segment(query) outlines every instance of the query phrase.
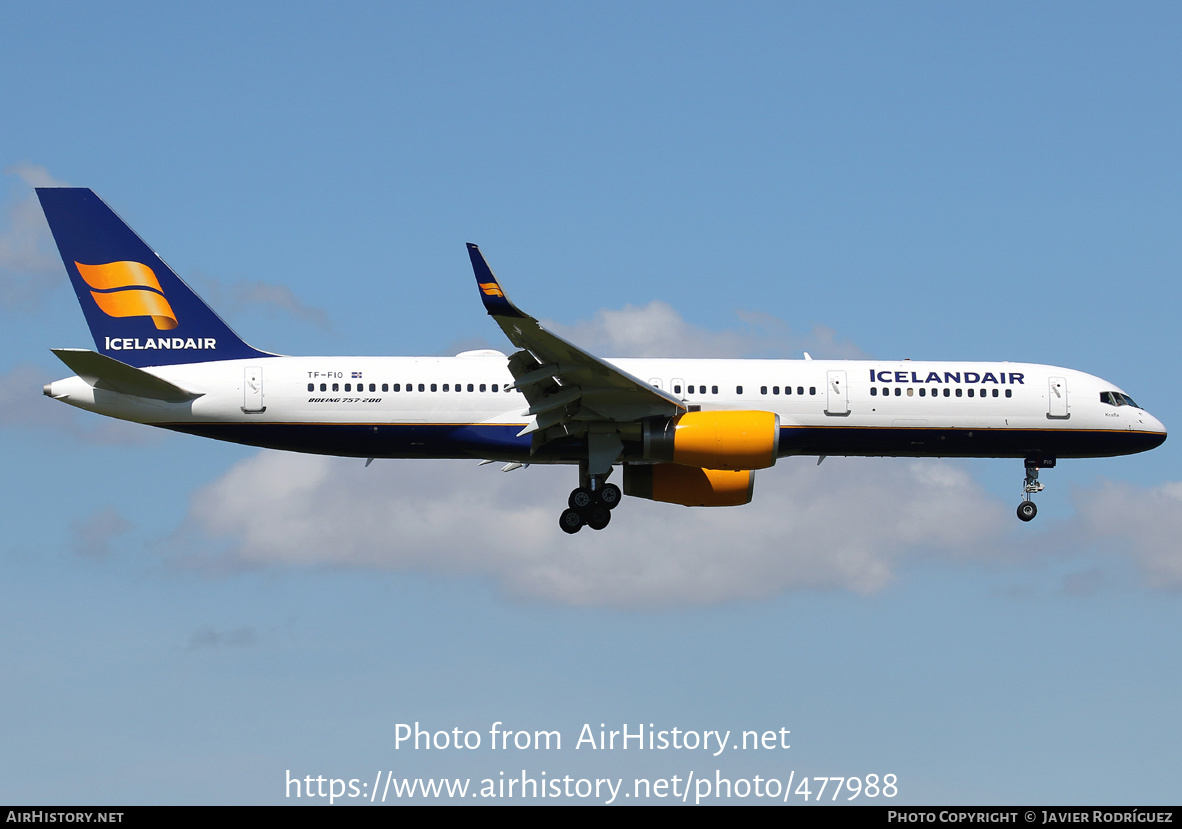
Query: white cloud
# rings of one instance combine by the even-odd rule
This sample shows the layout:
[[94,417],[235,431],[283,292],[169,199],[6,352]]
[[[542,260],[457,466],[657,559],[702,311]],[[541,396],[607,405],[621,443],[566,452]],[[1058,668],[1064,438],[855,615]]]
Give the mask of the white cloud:
[[71,527],[72,547],[77,554],[94,558],[105,558],[111,554],[114,540],[132,530],[132,525],[113,507],[106,507],[72,523]]
[[985,495],[960,468],[943,462],[831,459],[818,468],[811,459],[787,459],[757,475],[755,502],[739,508],[693,509],[626,498],[606,530],[567,536],[557,527],[557,517],[574,482],[570,468],[533,468],[504,475],[465,461],[384,461],[365,469],[362,461],[265,452],[240,463],[194,496],[186,523],[174,541],[201,539],[186,549],[183,565],[216,569],[279,566],[317,566],[485,574],[511,593],[568,604],[638,606],[706,603],[767,596],[798,588],[845,589],[871,593],[889,583],[900,560],[938,549],[957,555],[986,555],[1008,510]]
[[795,335],[782,321],[758,311],[735,314],[740,324],[738,330],[711,330],[687,323],[673,307],[664,302],[655,300],[642,307],[627,305],[621,309],[600,310],[593,319],[569,325],[545,321],[546,327],[563,337],[594,353],[611,357],[684,357],[689,358],[800,357],[803,350],[818,358],[849,359],[864,358],[865,354],[849,341],[838,341],[833,331],[817,325],[807,336]]
[[267,310],[277,310],[327,330],[331,327],[327,313],[321,309],[308,305],[300,300],[290,288],[285,285],[271,283],[256,279],[233,282],[225,282],[201,276],[201,293],[210,305],[228,314],[233,314],[247,308],[258,307]]
[[44,167],[23,163],[5,169],[5,174],[18,177],[22,183],[18,190],[23,194],[5,208],[4,224],[0,231],[0,303],[6,306],[25,306],[35,303],[49,290],[64,282],[62,266],[33,188],[40,186],[63,186],[63,183],[53,178]]
[[1130,556],[1143,571],[1149,586],[1174,590],[1182,589],[1182,482],[1169,482],[1153,487],[1140,487],[1124,482],[1104,481],[1095,486],[1073,491],[1073,500],[1081,521],[1089,536],[1106,539],[1102,547],[1106,552]]

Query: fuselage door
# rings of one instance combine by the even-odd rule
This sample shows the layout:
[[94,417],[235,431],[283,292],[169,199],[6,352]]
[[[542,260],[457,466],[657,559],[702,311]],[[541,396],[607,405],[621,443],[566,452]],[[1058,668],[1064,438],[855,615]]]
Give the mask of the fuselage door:
[[849,414],[846,372],[839,370],[832,370],[827,372],[827,399],[826,414],[840,416]]
[[260,413],[266,410],[263,399],[263,381],[261,367],[249,366],[244,369],[244,394],[242,410],[245,413]]
[[1066,379],[1061,377],[1050,377],[1049,381],[1048,394],[1048,416],[1054,418],[1069,418],[1069,401],[1066,383]]

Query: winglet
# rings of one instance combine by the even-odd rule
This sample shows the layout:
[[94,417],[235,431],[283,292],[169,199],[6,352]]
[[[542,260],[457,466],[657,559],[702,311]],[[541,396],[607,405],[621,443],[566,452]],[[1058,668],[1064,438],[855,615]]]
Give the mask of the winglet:
[[467,247],[476,280],[481,292],[481,297],[487,313],[492,316],[513,317],[521,317],[525,316],[505,295],[495,276],[477,245],[469,242]]

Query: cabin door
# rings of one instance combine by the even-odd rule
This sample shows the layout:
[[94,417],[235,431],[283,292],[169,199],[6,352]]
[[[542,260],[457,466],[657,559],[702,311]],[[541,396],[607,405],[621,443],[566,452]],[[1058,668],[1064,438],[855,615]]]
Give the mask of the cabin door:
[[1054,418],[1069,418],[1069,402],[1065,378],[1052,376],[1049,380],[1048,397],[1048,416]]
[[839,370],[832,370],[827,372],[827,399],[826,414],[840,416],[849,414],[846,372]]
[[245,367],[244,372],[244,394],[242,410],[245,413],[260,413],[266,410],[263,399],[263,381],[261,367]]

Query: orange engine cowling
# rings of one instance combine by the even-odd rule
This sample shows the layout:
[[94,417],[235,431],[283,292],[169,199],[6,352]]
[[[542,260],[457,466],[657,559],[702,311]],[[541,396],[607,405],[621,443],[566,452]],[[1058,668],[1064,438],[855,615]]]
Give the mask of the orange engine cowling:
[[714,470],[750,470],[771,467],[776,461],[780,429],[778,414],[762,411],[712,410],[686,413],[667,421],[645,424],[643,451],[646,459]]
[[623,490],[626,495],[688,506],[736,506],[749,503],[753,495],[754,473],[748,470],[737,471],[697,468],[673,464],[625,464],[623,468]]

